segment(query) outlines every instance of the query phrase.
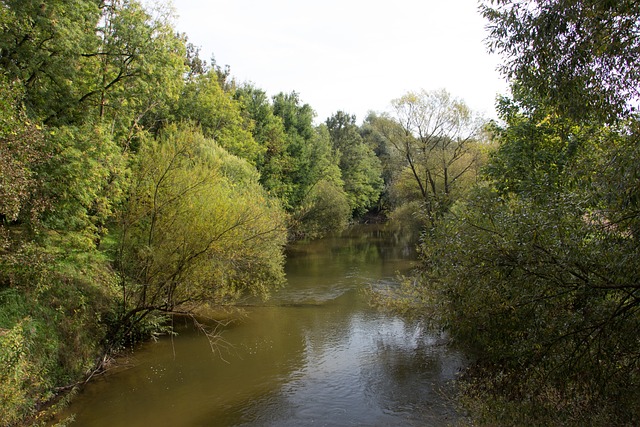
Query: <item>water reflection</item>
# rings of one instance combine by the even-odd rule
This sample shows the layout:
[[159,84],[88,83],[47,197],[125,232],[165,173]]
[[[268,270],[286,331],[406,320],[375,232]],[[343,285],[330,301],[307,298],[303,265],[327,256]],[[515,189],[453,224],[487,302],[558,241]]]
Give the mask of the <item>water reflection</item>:
[[287,266],[288,286],[266,303],[247,301],[246,316],[224,330],[223,338],[228,345],[220,354],[212,353],[206,338],[188,323],[180,323],[179,337],[146,344],[136,351],[134,366],[89,384],[69,409],[77,414],[77,426],[149,426],[154,425],[209,426],[254,425],[267,426],[336,425],[446,425],[456,415],[442,390],[464,363],[461,355],[449,349],[420,327],[374,311],[367,304],[363,290],[377,283],[393,281],[396,273],[408,271],[414,263],[412,244],[376,226],[355,231],[343,236],[297,245],[289,250]]

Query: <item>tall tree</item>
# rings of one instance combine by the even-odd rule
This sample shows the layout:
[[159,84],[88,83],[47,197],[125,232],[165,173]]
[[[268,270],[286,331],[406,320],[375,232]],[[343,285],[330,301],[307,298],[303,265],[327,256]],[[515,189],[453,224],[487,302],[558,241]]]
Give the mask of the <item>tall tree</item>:
[[242,105],[234,98],[232,93],[227,92],[221,87],[215,70],[210,70],[205,74],[200,75],[187,82],[181,95],[174,114],[178,120],[191,121],[200,127],[205,137],[213,139],[230,153],[246,159],[254,165],[258,163],[264,154],[265,148],[258,144],[252,135],[253,122],[242,115]]
[[207,302],[214,304],[230,303],[246,293],[265,297],[273,287],[281,284],[284,278],[282,248],[287,236],[280,204],[268,195],[259,184],[257,171],[247,161],[231,155],[213,141],[192,128],[177,128],[173,126],[166,129],[158,140],[148,139],[144,141],[135,166],[125,208],[121,215],[121,235],[118,262],[122,275],[122,305],[112,338],[116,342],[136,328],[150,314],[183,309],[185,305]]
[[101,15],[102,2],[97,0],[51,1],[45,2],[33,0],[8,0],[2,2],[0,42],[0,66],[10,80],[19,80],[25,87],[25,103],[28,113],[51,123],[63,123],[68,122],[82,94],[77,82],[82,82],[81,76],[85,61],[82,55],[95,51],[98,41],[95,30]]
[[412,301],[420,301],[424,311],[436,315],[457,339],[470,346],[479,357],[470,388],[475,416],[488,424],[633,425],[640,415],[638,384],[640,380],[640,343],[635,332],[640,326],[640,266],[638,262],[640,220],[638,176],[640,134],[638,116],[632,109],[640,86],[638,68],[640,8],[633,2],[551,0],[514,2],[487,1],[482,9],[490,21],[490,45],[505,56],[504,72],[512,79],[512,98],[499,101],[502,124],[491,129],[499,148],[492,154],[483,181],[473,188],[468,198],[459,202],[432,237],[422,243],[423,263],[420,280],[410,286]]
[[553,105],[563,114],[578,120],[595,118],[610,121],[629,115],[634,111],[634,102],[640,95],[640,89],[637,83],[640,79],[640,23],[638,19],[639,7],[636,0],[603,1],[599,0],[534,0],[514,2],[506,0],[483,1],[481,11],[488,21],[490,49],[502,55],[505,61],[501,71],[513,82]]
[[100,122],[112,128],[115,136],[126,149],[135,135],[143,128],[157,129],[159,125],[156,121],[166,117],[171,106],[177,101],[182,89],[184,75],[187,70],[185,63],[186,53],[185,41],[175,33],[169,11],[162,8],[155,17],[136,0],[111,0],[102,3],[102,17],[96,31],[99,37],[99,42],[95,50],[83,53],[83,57],[91,61],[91,65],[84,68],[87,85],[79,101],[80,106],[93,112]]
[[418,92],[410,92],[392,102],[395,113],[394,118],[401,128],[402,134],[394,127],[389,128],[388,142],[403,160],[422,199],[423,208],[428,219],[432,223],[450,207],[452,194],[464,177],[475,172],[478,163],[474,145],[484,122],[475,116],[463,101],[454,98],[444,90],[430,92],[424,91]]
[[293,92],[289,94],[280,93],[273,97],[273,104],[274,114],[282,120],[286,137],[286,152],[289,159],[286,172],[283,176],[283,183],[287,193],[284,198],[285,206],[292,210],[301,205],[304,198],[312,186],[318,179],[317,169],[311,159],[313,148],[314,129],[313,124],[313,109],[307,104],[302,104],[297,93]]
[[294,160],[287,151],[287,140],[282,118],[276,115],[273,107],[266,93],[262,90],[247,84],[235,89],[234,98],[238,100],[246,120],[253,122],[252,130],[253,138],[262,148],[261,155],[257,160],[256,165],[260,174],[260,181],[265,188],[284,201],[288,207],[287,195],[291,194],[291,186],[285,174],[292,169]]
[[352,210],[356,215],[362,215],[375,205],[379,198],[382,190],[383,181],[381,176],[382,170],[381,164],[375,153],[363,140],[355,123],[355,116],[351,116],[341,111],[339,111],[325,121],[326,123],[333,148],[337,153],[345,190],[349,198],[349,203]]

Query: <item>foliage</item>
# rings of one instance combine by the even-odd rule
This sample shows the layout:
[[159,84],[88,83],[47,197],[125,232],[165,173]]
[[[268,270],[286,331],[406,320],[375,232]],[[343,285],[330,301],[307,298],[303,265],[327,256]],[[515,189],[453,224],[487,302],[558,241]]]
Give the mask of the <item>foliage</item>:
[[114,299],[112,283],[113,278],[104,259],[95,255],[75,256],[51,254],[42,246],[28,244],[22,246],[11,254],[0,259],[0,306],[0,402],[3,409],[0,413],[0,424],[5,425],[19,425],[24,418],[33,416],[35,411],[52,396],[56,387],[72,384],[93,368],[102,351],[100,343],[106,332],[102,317],[111,310]]
[[293,234],[297,237],[304,237],[310,239],[320,238],[334,232],[342,230],[346,227],[351,214],[351,208],[348,201],[348,197],[339,184],[328,180],[322,179],[310,191],[301,207],[296,213],[295,220],[297,221],[290,226],[292,235]]
[[[421,248],[423,264],[420,279],[411,283],[403,301],[449,330],[455,340],[474,351],[478,363],[468,372],[465,401],[478,421],[491,425],[535,424],[592,425],[635,425],[640,416],[638,388],[640,343],[635,337],[640,320],[637,253],[638,201],[638,118],[602,105],[579,119],[553,95],[538,92],[541,87],[524,79],[514,84],[513,99],[500,99],[499,108],[504,125],[493,124],[490,133],[499,146],[491,155],[482,180],[466,198],[454,204],[447,218],[425,235]],[[542,43],[547,34],[540,30],[540,39],[530,32],[528,43]],[[529,68],[519,56],[506,66]],[[586,85],[581,96],[591,97],[597,89]],[[537,5],[522,6],[528,11],[536,10]],[[560,90],[578,90],[565,85]],[[555,87],[546,86],[555,95]]]
[[[180,302],[206,299],[225,304],[244,292],[264,295],[282,280],[282,245],[285,239],[284,220],[278,202],[269,197],[258,184],[258,175],[250,165],[192,131],[183,131],[188,157],[181,156],[170,172],[152,194],[156,203],[150,211],[148,191],[169,149],[171,136],[179,133],[169,124],[186,101],[193,103],[195,116],[189,117],[231,150],[255,161],[263,154],[251,136],[252,122],[241,115],[237,102],[220,87],[221,70],[213,64],[214,80],[208,80],[206,65],[187,55],[186,37],[176,35],[167,9],[148,10],[135,0],[92,1],[76,0],[69,2],[4,1],[0,13],[0,99],[0,371],[1,425],[13,425],[34,414],[57,390],[74,383],[104,361],[102,357],[132,324],[153,334],[162,328],[157,313],[175,308]],[[129,220],[123,239],[118,241],[116,218]],[[170,193],[189,182],[198,184],[184,194]],[[162,143],[152,138],[164,128],[169,129]],[[137,275],[136,265],[153,274]],[[157,301],[164,290],[172,293]],[[209,235],[208,247],[200,238]],[[112,267],[121,267],[119,278]]]
[[273,97],[273,113],[282,120],[285,133],[285,172],[281,178],[282,187],[286,192],[281,196],[285,207],[291,212],[301,205],[310,188],[317,182],[318,175],[317,170],[311,160],[312,146],[312,140],[314,136],[313,121],[313,111],[308,104],[301,104],[296,92],[289,94],[280,93]]
[[[638,396],[630,385],[638,381],[638,342],[633,337],[640,321],[635,279],[640,271],[633,255],[638,249],[635,238],[589,214],[588,204],[581,195],[563,192],[541,202],[522,197],[503,196],[488,187],[479,189],[467,203],[456,208],[457,218],[451,220],[422,245],[424,268],[420,294],[433,294],[428,298],[440,321],[458,341],[474,350],[480,360],[473,387],[481,400],[488,397],[502,401],[505,406],[522,407],[512,412],[523,418],[522,408],[530,408],[532,418],[540,411],[545,411],[548,420],[581,426],[596,412],[616,414],[616,420],[609,418],[607,422],[625,425],[638,416]],[[494,411],[492,422],[511,423],[507,418],[500,420]],[[583,412],[572,412],[577,404]]]
[[375,153],[362,139],[355,124],[355,116],[349,116],[340,110],[325,121],[330,135],[333,148],[338,154],[340,168],[345,190],[348,196],[351,209],[355,215],[361,216],[376,204],[382,190],[383,181],[381,176],[382,170],[381,164]]
[[294,183],[286,177],[289,172],[293,172],[294,161],[287,150],[287,140],[283,122],[281,118],[275,114],[274,109],[265,92],[250,85],[245,85],[235,90],[234,98],[238,100],[241,106],[242,111],[246,116],[246,120],[253,121],[252,134],[254,139],[261,147],[261,153],[256,162],[256,166],[260,174],[260,181],[267,191],[281,199],[288,210],[293,209],[288,200],[288,195],[292,194]]
[[80,90],[75,84],[79,81],[83,60],[81,54],[92,51],[96,45],[95,27],[100,17],[99,1],[93,0],[75,0],[71,3],[66,1],[58,0],[44,2],[33,0],[3,0],[2,29],[0,33],[0,66],[10,80],[22,82],[25,92],[25,104],[28,112],[47,122],[66,118],[76,106]]
[[[482,119],[475,116],[463,101],[454,98],[445,90],[430,92],[424,91],[418,92],[410,92],[399,98],[392,101],[394,116],[372,118],[372,125],[377,135],[383,138],[389,156],[398,159],[393,162],[401,167],[393,176],[391,187],[399,186],[404,187],[415,186],[417,198],[406,200],[412,202],[420,202],[421,210],[420,214],[430,226],[434,226],[438,219],[447,212],[452,203],[461,195],[461,191],[475,175],[479,165],[476,144],[484,123]],[[393,188],[387,195],[393,196]]]
[[157,129],[160,121],[168,115],[171,107],[177,101],[183,86],[182,78],[186,70],[185,63],[186,49],[184,40],[177,36],[171,22],[171,15],[167,9],[159,9],[154,15],[135,0],[110,0],[102,3],[102,16],[95,30],[99,41],[92,52],[83,52],[82,57],[91,62],[83,67],[85,87],[79,101],[79,107],[88,110],[104,124],[110,127],[123,148],[128,149],[136,133],[143,127]]
[[505,0],[491,0],[482,2],[481,11],[488,21],[490,50],[502,54],[505,61],[502,70],[506,77],[522,86],[523,90],[547,101],[563,115],[578,120],[599,120],[610,121],[633,113],[632,101],[640,95],[637,83],[640,79],[640,23],[638,19],[638,4],[633,0],[612,1],[588,0],[565,0],[512,2]]
[[[491,425],[636,425],[640,417],[640,344],[636,332],[640,324],[638,244],[639,221],[638,164],[639,120],[631,105],[638,102],[637,31],[640,13],[634,2],[580,2],[568,0],[511,2],[487,0],[481,9],[490,22],[490,47],[506,56],[503,71],[512,81],[512,96],[497,102],[502,124],[490,124],[489,135],[497,145],[479,181],[464,198],[457,199],[435,227],[424,233],[420,248],[422,263],[419,277],[406,283],[390,304],[424,317],[447,329],[454,340],[475,355],[476,362],[466,373],[463,400],[475,423]],[[400,102],[405,123],[418,123],[406,135],[423,135],[419,103]],[[399,135],[397,127],[387,126],[390,135]],[[411,195],[405,186],[401,198]]]
[[186,84],[177,107],[176,117],[180,120],[189,120],[200,126],[205,137],[213,139],[230,153],[246,159],[255,165],[264,154],[265,148],[257,143],[252,134],[252,122],[245,120],[241,113],[241,107],[231,94],[224,91],[220,85],[216,74],[213,70],[199,76]]
[[170,312],[187,303],[210,302],[220,304],[230,302],[247,293],[266,296],[271,288],[283,282],[282,249],[286,236],[282,213],[277,202],[269,197],[259,185],[257,172],[245,161],[230,155],[212,141],[190,128],[178,129],[174,127],[167,129],[159,140],[148,139],[144,141],[135,166],[127,204],[121,216],[122,235],[120,239],[119,262],[123,277],[122,288],[123,307],[117,335],[133,327],[154,311]]
[[120,149],[117,145],[102,128],[89,125],[78,127],[65,127],[52,129],[46,139],[50,158],[37,169],[38,177],[41,181],[42,190],[38,196],[49,201],[50,208],[43,212],[42,217],[44,227],[62,233],[75,234],[74,243],[75,248],[84,246],[90,248],[97,244],[107,231],[105,227],[113,217],[123,195],[126,175],[126,165]]
[[37,192],[38,183],[35,169],[43,162],[47,161],[47,156],[43,149],[44,143],[43,135],[40,126],[29,121],[19,103],[19,88],[2,78],[0,82],[0,217],[3,221],[16,221],[20,215],[28,220],[37,216],[39,210],[44,208],[44,203],[37,203],[33,196]]

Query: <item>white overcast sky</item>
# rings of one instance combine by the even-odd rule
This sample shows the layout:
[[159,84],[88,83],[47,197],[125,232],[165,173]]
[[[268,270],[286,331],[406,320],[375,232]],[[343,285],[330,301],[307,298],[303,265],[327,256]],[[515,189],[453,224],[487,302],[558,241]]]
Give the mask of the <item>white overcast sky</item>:
[[177,16],[177,29],[187,34],[190,41],[201,48],[201,57],[207,60],[214,55],[218,65],[230,65],[233,78],[240,82],[251,82],[271,96],[281,92],[297,91],[302,101],[311,105],[317,114],[316,123],[322,122],[339,109],[356,115],[359,124],[370,110],[381,112],[389,109],[391,100],[411,90],[433,90],[444,88],[457,97],[464,99],[470,107],[495,118],[494,103],[497,94],[506,92],[506,84],[496,70],[500,58],[488,54],[484,42],[486,35],[485,22],[477,10],[477,0],[213,0],[172,0]]

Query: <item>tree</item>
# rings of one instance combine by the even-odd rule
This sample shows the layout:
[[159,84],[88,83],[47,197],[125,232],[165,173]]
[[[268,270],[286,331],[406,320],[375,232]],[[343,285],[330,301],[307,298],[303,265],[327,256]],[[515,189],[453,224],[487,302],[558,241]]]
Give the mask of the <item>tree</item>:
[[185,42],[175,35],[169,17],[161,13],[154,18],[136,0],[116,0],[110,1],[80,0],[72,2],[54,1],[45,3],[30,1],[5,1],[1,18],[4,31],[0,38],[0,65],[7,73],[9,80],[18,80],[25,86],[24,99],[28,114],[51,126],[82,125],[88,121],[99,122],[110,128],[123,147],[128,147],[136,130],[141,126],[154,127],[153,112],[156,117],[167,109],[167,104],[176,100],[181,88],[185,65]]
[[97,44],[95,29],[101,15],[100,6],[101,2],[94,0],[81,0],[70,2],[56,0],[46,2],[31,0],[9,0],[3,2],[0,17],[2,30],[0,34],[0,65],[10,81],[19,81],[24,87],[25,106],[30,116],[39,118],[48,123],[58,123],[67,121],[72,111],[76,111],[78,99],[82,96],[77,83],[82,81],[81,76],[85,64],[81,54],[94,51]]
[[233,95],[224,91],[220,85],[215,70],[210,70],[205,74],[195,77],[185,85],[176,109],[175,115],[178,120],[191,121],[200,127],[205,137],[213,139],[230,153],[246,159],[255,165],[264,154],[265,148],[257,144],[251,133],[253,124],[250,120],[245,120],[241,111],[241,104],[233,99]]
[[518,86],[553,105],[562,114],[577,120],[589,120],[593,118],[610,122],[634,113],[633,105],[640,94],[637,83],[640,79],[640,26],[638,4],[633,0],[610,1],[588,0],[565,0],[512,2],[505,0],[483,1],[481,10],[488,23],[490,34],[488,38],[491,51],[501,54],[505,61],[502,70],[503,74]]
[[382,166],[374,151],[364,142],[358,131],[358,127],[355,123],[355,116],[350,116],[341,111],[339,111],[325,121],[326,123],[333,148],[339,156],[339,164],[344,185],[352,212],[356,215],[362,215],[375,205],[379,198],[383,183],[381,175],[382,171]]
[[275,114],[273,106],[264,91],[247,84],[236,89],[233,96],[239,102],[246,121],[250,121],[254,124],[251,128],[253,138],[261,147],[261,156],[257,159],[256,166],[260,174],[260,182],[267,190],[282,200],[285,206],[289,206],[287,195],[291,194],[292,188],[286,173],[292,170],[294,161],[288,153],[286,136],[284,126],[281,118]]
[[478,164],[474,144],[483,125],[483,121],[475,117],[471,111],[462,101],[452,98],[450,94],[443,90],[436,92],[423,91],[418,93],[410,92],[402,97],[392,101],[395,113],[394,119],[401,127],[383,127],[380,131],[390,131],[385,136],[388,142],[402,159],[420,195],[423,209],[427,219],[432,224],[450,207],[456,189],[467,175],[474,173]]
[[161,8],[155,17],[136,0],[110,0],[102,3],[102,14],[99,25],[95,29],[99,39],[95,50],[82,52],[82,56],[87,63],[83,68],[85,86],[78,100],[78,107],[91,112],[101,123],[112,128],[115,138],[127,150],[137,133],[144,127],[157,130],[167,118],[171,106],[177,102],[183,87],[183,77],[187,69],[185,63],[187,58],[185,40],[176,35],[169,10]]
[[314,176],[314,166],[310,160],[312,148],[312,141],[314,134],[313,123],[313,111],[308,104],[301,104],[297,93],[288,94],[280,93],[273,97],[273,106],[274,114],[282,120],[286,137],[286,161],[284,173],[282,177],[283,188],[286,192],[283,197],[284,205],[290,212],[299,207],[308,191],[316,180]]
[[480,181],[421,245],[422,259],[421,278],[408,286],[408,299],[450,331],[453,337],[471,348],[479,361],[470,373],[466,397],[479,421],[489,424],[633,425],[640,415],[637,383],[640,379],[640,343],[635,332],[640,325],[638,234],[640,224],[638,188],[639,125],[631,104],[637,100],[640,77],[637,69],[639,8],[632,2],[559,1],[491,2],[482,7],[491,24],[490,45],[506,56],[504,71],[512,79],[512,99],[500,99],[499,110],[503,124],[491,126],[491,135],[498,144]]
[[281,284],[284,278],[282,247],[286,238],[284,219],[278,202],[268,196],[259,184],[257,172],[248,162],[233,156],[192,128],[174,128],[167,129],[159,140],[144,140],[134,171],[127,205],[121,216],[121,233],[118,263],[122,273],[122,309],[111,337],[114,342],[129,334],[150,314],[171,312],[201,303],[222,304],[229,303],[246,294],[266,296],[270,289]]
[[352,211],[350,207],[348,195],[345,190],[338,162],[338,156],[332,148],[329,133],[325,125],[320,125],[316,130],[309,148],[307,161],[312,165],[309,185],[299,205],[291,216],[290,227],[292,235],[301,237],[314,238],[319,238],[331,232],[341,231],[348,223],[351,218]]

